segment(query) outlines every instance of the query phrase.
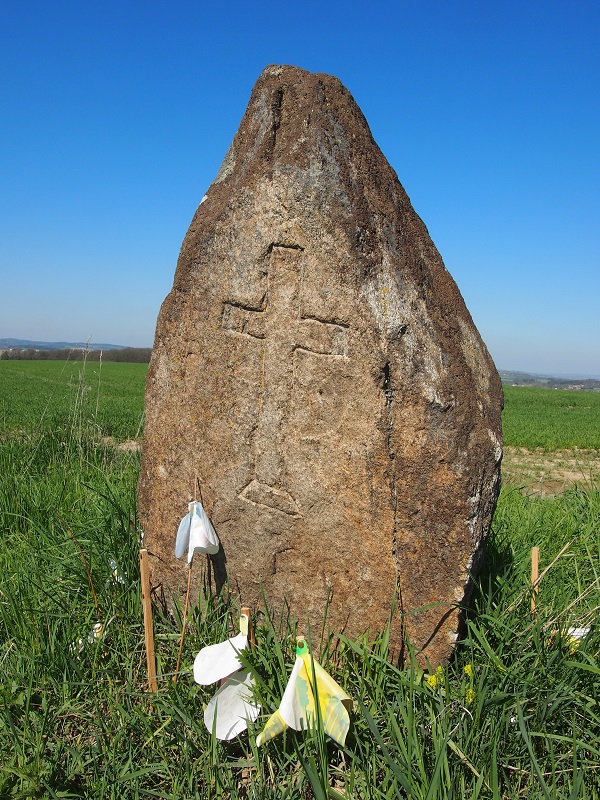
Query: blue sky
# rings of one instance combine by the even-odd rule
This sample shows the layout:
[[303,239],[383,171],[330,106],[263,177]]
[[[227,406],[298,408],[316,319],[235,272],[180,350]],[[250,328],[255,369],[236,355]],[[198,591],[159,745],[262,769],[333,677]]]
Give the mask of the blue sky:
[[0,128],[0,337],[113,343],[150,347],[160,304],[171,287],[179,248],[195,210],[216,172],[244,113],[254,81],[268,63],[285,63],[337,76],[353,94],[457,283],[498,368],[558,374],[600,375],[600,102],[600,4],[595,0],[397,0],[393,2],[202,2],[102,0],[82,2],[20,0],[0,8],[0,96],[3,110]]

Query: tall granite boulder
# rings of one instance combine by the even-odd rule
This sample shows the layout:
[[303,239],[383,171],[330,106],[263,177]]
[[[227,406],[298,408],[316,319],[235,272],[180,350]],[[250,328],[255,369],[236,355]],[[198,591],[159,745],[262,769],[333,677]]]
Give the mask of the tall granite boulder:
[[226,582],[244,604],[261,603],[261,589],[275,608],[287,602],[303,626],[309,618],[313,631],[320,629],[324,607],[329,600],[328,626],[353,635],[384,628],[397,590],[397,609],[392,622],[392,645],[398,657],[409,638],[423,662],[438,663],[448,656],[455,641],[460,607],[468,596],[497,499],[502,448],[501,422],[502,392],[499,377],[451,276],[351,95],[336,78],[287,66],[268,66],[259,77],[239,129],[216,178],[201,202],[183,242],[172,289],[161,308],[146,389],[146,424],[138,499],[140,518],[153,559],[153,580],[172,594],[185,590],[186,568],[174,559],[175,532],[197,487],[222,544],[207,573],[217,591]]

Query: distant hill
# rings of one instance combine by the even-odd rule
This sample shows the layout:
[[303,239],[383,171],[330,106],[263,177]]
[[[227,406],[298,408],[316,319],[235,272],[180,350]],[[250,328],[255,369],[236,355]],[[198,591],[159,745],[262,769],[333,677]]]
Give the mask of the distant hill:
[[557,389],[563,389],[585,391],[600,391],[600,380],[593,378],[569,377],[557,377],[542,375],[531,374],[517,371],[512,371],[498,370],[503,384],[513,386],[524,386]]
[[21,349],[29,349],[51,351],[49,350],[80,349],[99,350],[116,350],[123,349],[127,346],[122,345],[89,342],[89,344],[83,343],[33,341],[20,339],[6,338],[0,338],[0,350],[16,348]]
[[0,340],[0,360],[4,361],[39,360],[76,360],[149,363],[153,348],[140,348],[103,343],[90,343],[48,342],[6,338]]

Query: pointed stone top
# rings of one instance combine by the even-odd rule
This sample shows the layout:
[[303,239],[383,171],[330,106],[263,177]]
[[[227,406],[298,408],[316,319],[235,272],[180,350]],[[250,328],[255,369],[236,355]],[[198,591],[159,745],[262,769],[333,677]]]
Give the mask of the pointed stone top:
[[[234,203],[238,208],[248,202],[267,181],[281,194],[285,186],[285,207],[305,208],[303,213],[321,212],[351,216],[357,224],[354,248],[368,273],[385,258],[388,243],[377,241],[376,229],[380,220],[417,219],[407,195],[390,165],[374,140],[367,122],[351,94],[336,77],[321,73],[312,73],[294,66],[269,64],[262,72],[253,88],[248,106],[230,148],[191,228],[192,234],[198,224],[207,231],[228,213]],[[424,239],[428,240],[426,228],[420,223]]]
[[[311,148],[315,136],[325,137],[322,146],[332,151],[337,147],[337,154],[344,162],[351,159],[355,146],[359,144],[373,146],[374,142],[368,124],[351,94],[336,77],[321,73],[312,73],[294,66],[282,65],[269,65],[263,70],[254,86],[248,107],[232,146],[238,156],[241,150],[252,156],[258,155],[267,162],[287,162],[303,164],[307,151]],[[227,169],[227,175],[221,177],[222,181],[232,171]],[[385,158],[379,153],[385,163]]]

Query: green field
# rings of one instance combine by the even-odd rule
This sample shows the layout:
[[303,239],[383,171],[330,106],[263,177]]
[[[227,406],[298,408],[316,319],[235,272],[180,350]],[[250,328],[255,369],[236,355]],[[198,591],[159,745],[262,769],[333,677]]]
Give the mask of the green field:
[[77,361],[59,362],[33,361],[0,361],[0,432],[67,429],[76,426],[84,426],[106,436],[113,436],[119,439],[136,438],[142,432],[143,418],[143,401],[147,364]]
[[[118,442],[140,437],[146,365],[0,361],[0,798],[328,798],[441,800],[447,798],[600,798],[600,633],[596,621],[600,607],[600,491],[594,482],[545,499],[507,486],[502,492],[494,520],[485,563],[456,656],[441,674],[428,675],[415,666],[400,668],[387,662],[385,632],[375,641],[330,640],[320,660],[354,699],[350,733],[343,749],[327,739],[320,728],[305,734],[289,733],[257,749],[254,740],[265,718],[230,743],[215,742],[202,724],[203,707],[216,689],[194,684],[190,669],[198,649],[232,634],[236,613],[224,599],[204,599],[189,618],[180,679],[172,683],[181,621],[154,607],[160,692],[150,698],[147,692],[137,555],[140,544],[134,504],[140,452],[119,448]],[[513,446],[595,448],[596,395],[511,388],[506,393],[506,438]],[[277,707],[294,659],[294,621],[257,612],[257,645],[249,657],[257,677],[257,690],[265,717]],[[530,549],[540,546],[542,578],[536,617],[530,613]],[[591,632],[576,644],[564,633],[569,626],[590,626]],[[90,635],[96,623],[104,625],[100,639]]]
[[600,450],[600,392],[590,392],[504,386],[505,410],[503,416],[504,445],[526,447],[530,449],[541,448],[552,451],[562,449],[580,448]]

